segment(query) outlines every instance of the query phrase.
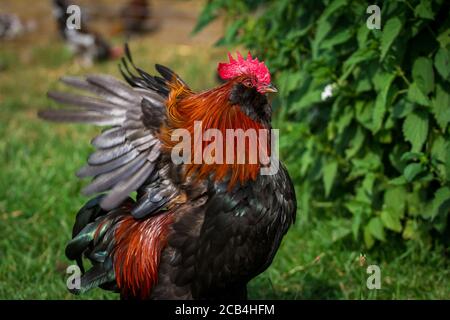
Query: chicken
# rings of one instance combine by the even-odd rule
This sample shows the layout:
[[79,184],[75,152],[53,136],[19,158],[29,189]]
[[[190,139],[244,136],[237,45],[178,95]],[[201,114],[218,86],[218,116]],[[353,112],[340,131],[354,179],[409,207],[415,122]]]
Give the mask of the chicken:
[[9,13],[0,13],[0,40],[11,40],[21,36],[28,32],[34,31],[37,28],[35,20],[27,21],[23,22],[17,15]]
[[14,14],[0,13],[0,40],[7,39],[12,39],[22,34],[24,29],[24,27],[21,21],[18,16]]
[[135,34],[139,34],[154,31],[157,26],[157,22],[152,16],[152,6],[148,4],[148,0],[131,0],[120,10],[120,15],[125,33],[127,36]]
[[[211,140],[192,139],[182,150],[174,137],[181,132],[195,133],[198,123],[203,124],[201,133],[205,134],[213,129],[224,134],[230,130],[271,130],[271,106],[267,94],[276,90],[271,84],[268,68],[249,54],[246,60],[239,54],[236,60],[229,54],[230,62],[218,64],[218,73],[226,82],[213,89],[196,93],[176,74],[165,66],[155,65],[161,76],[153,76],[135,66],[127,46],[120,70],[128,84],[106,75],[91,75],[84,78],[64,77],[61,82],[92,95],[57,92],[49,92],[49,98],[76,108],[43,110],[38,114],[42,118],[53,121],[86,123],[109,127],[91,141],[97,150],[89,156],[87,165],[77,172],[78,177],[95,177],[83,191],[87,195],[102,193],[91,200],[78,212],[73,229],[73,237],[66,247],[66,254],[69,259],[76,260],[83,273],[80,288],[72,289],[75,294],[97,287],[118,292],[123,299],[245,299],[247,295],[247,283],[270,265],[284,235],[295,220],[296,200],[293,185],[286,169],[270,152],[271,144],[263,143],[261,136],[254,144],[258,152],[266,151],[279,170],[263,174],[269,162],[258,160],[255,164],[248,161],[255,149],[247,145],[242,150],[237,143],[229,149],[245,156],[246,161],[239,161],[239,155],[224,162],[214,161],[207,157],[196,163],[196,150],[201,144],[205,149],[212,145]],[[93,266],[85,272],[82,258],[90,260]],[[218,156],[221,149],[219,145],[211,155]],[[129,196],[133,191],[137,191],[135,200]],[[178,162],[177,154],[187,161]]]
[[67,22],[70,15],[67,11],[67,9],[71,4],[66,0],[53,0],[53,13],[56,19],[58,30],[61,36],[66,42],[71,50],[79,58],[80,58],[83,65],[89,66],[96,62],[106,61],[106,60],[119,58],[123,53],[122,47],[112,47],[100,34],[89,29],[85,22],[86,16],[82,14],[80,18],[81,23],[79,29],[67,28]]

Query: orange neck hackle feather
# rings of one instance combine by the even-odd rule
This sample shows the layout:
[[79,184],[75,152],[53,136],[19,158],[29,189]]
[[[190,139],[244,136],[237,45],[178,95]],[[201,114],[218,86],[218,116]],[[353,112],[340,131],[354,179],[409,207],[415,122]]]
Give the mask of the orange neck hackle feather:
[[[202,134],[209,129],[218,129],[225,138],[227,129],[241,129],[245,131],[252,128],[258,134],[260,129],[267,129],[260,123],[251,119],[241,110],[239,106],[230,104],[229,97],[232,88],[235,83],[243,80],[246,76],[240,76],[214,89],[196,94],[192,92],[176,80],[171,82],[171,90],[166,105],[168,117],[168,125],[161,130],[161,138],[165,148],[169,153],[180,141],[171,141],[171,137],[175,129],[183,128],[190,132],[190,136],[194,138],[194,121],[202,121]],[[229,177],[229,189],[238,182],[243,184],[248,180],[255,180],[258,175],[260,168],[260,163],[237,163],[237,154],[242,150],[236,150],[237,144],[235,140],[234,163],[228,163],[200,164],[196,163],[185,164],[185,169],[186,176],[192,176],[196,179],[202,179],[212,175],[216,181]],[[191,155],[194,155],[194,144],[202,143],[201,151],[213,141],[195,141],[191,138]],[[245,158],[247,162],[250,157],[249,141],[245,142]],[[270,138],[269,136],[269,147],[266,146],[265,154],[270,155]],[[224,140],[222,154],[226,155],[226,144]],[[257,147],[257,155],[261,146],[258,142]]]

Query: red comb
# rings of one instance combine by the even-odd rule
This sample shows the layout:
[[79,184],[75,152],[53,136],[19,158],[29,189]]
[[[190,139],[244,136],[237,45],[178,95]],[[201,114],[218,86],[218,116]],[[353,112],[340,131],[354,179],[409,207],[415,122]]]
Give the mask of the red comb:
[[230,53],[228,53],[229,63],[218,63],[218,72],[220,77],[225,80],[231,79],[244,74],[255,76],[260,84],[269,85],[271,80],[269,71],[264,62],[259,62],[257,58],[253,59],[249,51],[248,54],[247,59],[244,59],[241,54],[237,51],[237,60],[234,59]]

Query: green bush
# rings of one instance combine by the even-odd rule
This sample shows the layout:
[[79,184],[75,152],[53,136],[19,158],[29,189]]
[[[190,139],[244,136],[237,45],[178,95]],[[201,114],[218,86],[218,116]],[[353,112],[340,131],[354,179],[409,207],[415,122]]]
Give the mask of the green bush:
[[[312,215],[324,214],[339,217],[336,227],[341,237],[353,236],[356,242],[363,238],[367,248],[396,235],[428,243],[434,239],[443,238],[448,230],[450,199],[450,97],[450,2],[442,0],[377,1],[381,11],[381,29],[369,30],[366,23],[371,14],[367,12],[367,1],[335,0],[303,1],[211,0],[205,7],[195,30],[200,29],[221,14],[225,13],[227,25],[225,34],[218,44],[225,45],[242,44],[265,61],[272,73],[280,92],[273,106],[278,107],[274,126],[281,129],[281,150],[297,188],[300,214],[306,219]],[[331,91],[331,97],[322,96]]]

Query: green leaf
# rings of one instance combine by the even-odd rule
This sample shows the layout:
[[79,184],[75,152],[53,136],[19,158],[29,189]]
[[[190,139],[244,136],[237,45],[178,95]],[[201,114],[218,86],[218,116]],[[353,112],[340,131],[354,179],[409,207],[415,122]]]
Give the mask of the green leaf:
[[316,58],[318,55],[320,45],[327,35],[332,29],[332,25],[329,20],[323,19],[319,19],[316,32],[314,39],[312,43],[312,52],[313,58]]
[[423,164],[419,163],[411,163],[405,167],[403,174],[406,179],[408,182],[412,182],[417,175],[418,175],[423,172],[424,172],[425,168]]
[[355,89],[356,93],[360,93],[370,91],[372,90],[372,85],[370,79],[365,75],[366,76],[361,76],[360,78],[356,80],[356,87]]
[[442,187],[435,192],[434,198],[432,204],[433,207],[432,212],[432,218],[434,218],[439,215],[446,215],[449,213],[450,207],[450,188],[445,186],[446,187]]
[[[372,132],[377,133],[381,129],[384,116],[391,99],[390,100],[389,90],[391,89],[391,85],[396,76],[395,74],[386,74],[381,78],[383,83],[384,84],[381,91],[378,94],[373,112],[372,119]],[[377,85],[377,83],[374,84]]]
[[395,214],[396,217],[401,218],[404,216],[404,212],[406,207],[406,201],[407,193],[404,187],[400,186],[393,187],[387,188],[384,194],[384,199],[383,210],[391,211],[389,212]]
[[381,159],[379,154],[374,153],[370,151],[366,152],[363,158],[357,159],[352,159],[351,164],[352,162],[353,168],[354,170],[358,170],[362,171],[363,175],[366,176],[368,171],[374,172],[375,171],[380,168],[382,164]]
[[348,1],[349,0],[334,0],[336,1],[332,1],[329,5],[328,4],[319,19],[323,20],[326,19],[336,12],[340,9],[347,5]]
[[450,51],[446,48],[440,48],[436,54],[435,57],[434,64],[436,69],[440,75],[444,80],[449,80],[450,72]]
[[336,123],[337,131],[338,129],[338,134],[341,134],[348,126],[351,122],[353,118],[353,111],[351,108],[347,107],[348,108],[345,108],[343,113],[339,118]]
[[353,34],[352,30],[350,29],[343,29],[339,31],[333,36],[333,37],[322,42],[321,48],[326,49],[330,49],[335,46],[346,42],[352,38]]
[[431,156],[436,159],[443,163],[445,162],[447,155],[450,150],[450,140],[444,138],[444,136],[438,136],[434,141],[431,150]]
[[349,200],[349,201],[344,204],[344,205],[347,209],[349,211],[354,215],[355,215],[362,212],[364,207],[367,204],[358,201],[356,200]]
[[316,90],[314,91],[310,91],[303,96],[300,100],[292,104],[292,106],[290,112],[298,111],[304,108],[309,107],[316,103],[321,102],[321,92],[320,90]]
[[429,123],[428,114],[424,112],[414,111],[407,116],[404,121],[403,126],[403,132],[405,140],[410,142],[412,145],[412,152],[418,152],[421,150],[424,143],[427,137],[429,128]]
[[376,178],[374,173],[373,172],[369,172],[364,178],[364,179],[361,186],[365,193],[370,197],[372,197],[373,192],[373,188]]
[[328,197],[330,193],[332,186],[336,176],[337,170],[338,167],[337,162],[333,161],[326,164],[323,169],[323,181],[325,190],[325,194],[327,198]]
[[435,118],[437,122],[443,131],[445,131],[447,126],[450,121],[450,94],[438,83],[436,91],[436,98],[432,102],[432,110]]
[[447,158],[450,153],[450,141],[448,141],[442,136],[438,136],[434,141],[431,150],[432,161],[434,161],[437,163],[435,165],[440,175],[441,179],[445,181],[447,178],[447,170],[446,166]]
[[424,153],[420,152],[406,152],[401,156],[400,160],[403,161],[409,161],[413,160],[416,161],[420,159],[420,158],[424,156]]
[[350,174],[347,176],[347,180],[351,180],[360,177],[365,177],[363,180],[369,182],[368,178],[372,177],[373,173],[382,165],[381,160],[379,155],[372,152],[368,151],[362,159],[357,159],[355,158],[351,160],[352,165]]
[[413,220],[409,219],[409,221],[408,219],[404,228],[403,233],[402,235],[404,239],[413,239],[417,237],[417,226],[415,222]]
[[450,43],[450,29],[446,29],[438,36],[436,40],[441,44],[439,45],[443,48],[446,48]]
[[413,102],[417,103],[424,106],[430,106],[431,103],[428,97],[419,89],[418,85],[414,82],[409,86],[407,96],[410,101]]
[[392,112],[392,116],[395,118],[402,118],[409,114],[414,108],[415,104],[410,101],[406,99],[402,98],[396,103]]
[[356,133],[352,138],[349,144],[349,148],[345,151],[346,157],[346,159],[349,159],[356,155],[362,146],[364,142],[365,136],[361,127],[362,126],[358,126],[356,130]]
[[445,168],[447,181],[450,181],[450,147],[448,150],[447,148],[446,155]]
[[244,25],[244,20],[240,19],[238,19],[229,25],[221,41],[220,45],[227,45],[232,44],[241,27]]
[[[407,199],[408,215],[409,217],[413,217],[421,215],[423,212],[423,208],[424,202],[422,198],[421,200],[421,196],[418,189],[416,188],[413,192],[409,192],[407,195]],[[412,187],[416,187],[420,184],[416,184]]]
[[282,72],[278,77],[278,83],[281,95],[286,96],[300,86],[300,84],[303,78],[303,74],[300,72],[296,72],[288,71],[290,72],[285,71],[287,72]]
[[367,129],[372,130],[372,124],[373,108],[374,102],[371,100],[367,101],[363,100],[357,100],[355,104],[355,108],[356,112],[355,116],[358,122]]
[[359,230],[361,225],[362,219],[362,214],[360,211],[355,213],[353,218],[352,225],[351,227],[353,236],[355,240],[358,239]]
[[432,10],[431,1],[429,0],[421,0],[420,4],[415,8],[414,12],[416,17],[428,19],[432,20],[433,18],[434,20],[434,14]]
[[388,183],[391,185],[398,186],[406,184],[408,182],[404,176],[402,175],[400,176],[390,180]]
[[402,226],[399,217],[392,212],[387,210],[381,212],[381,219],[383,223],[384,226],[389,229],[396,232],[400,232],[402,230]]
[[383,224],[380,218],[378,217],[374,217],[369,221],[368,226],[370,233],[375,238],[382,241],[385,241],[385,234]]
[[427,95],[434,90],[434,77],[433,64],[430,58],[420,57],[414,61],[412,72],[412,76],[414,81],[423,94]]
[[197,33],[218,17],[218,12],[222,5],[222,3],[213,1],[203,7],[203,9],[199,16],[197,20],[197,23],[192,32],[192,34],[196,34]]
[[310,212],[310,205],[312,197],[312,189],[308,181],[306,181],[301,188],[301,190],[299,200],[299,207],[305,215],[305,217],[307,220]]
[[361,48],[356,51],[344,62],[343,67],[344,74],[354,66],[362,62],[365,62],[373,59],[377,57],[377,53],[376,51],[369,48]]
[[352,223],[347,219],[342,218],[332,219],[330,225],[332,226],[331,237],[331,241],[334,242],[338,241],[343,238],[344,238],[351,233],[351,227],[350,223]]
[[375,240],[370,231],[370,229],[368,225],[366,225],[364,229],[364,241],[367,248],[369,249],[374,246]]
[[388,114],[388,115],[384,124],[384,129],[380,134],[380,139],[379,141],[383,143],[389,143],[389,145],[392,141],[392,137],[394,133],[392,129],[393,129],[396,124],[395,121],[394,116],[393,118],[392,114]]
[[389,153],[389,161],[392,166],[398,171],[396,172],[403,172],[403,170],[406,164],[402,161],[401,162],[401,157],[406,150],[409,150],[409,146],[408,143],[397,143]]
[[397,38],[402,28],[402,24],[401,20],[397,17],[393,17],[388,20],[385,25],[382,32],[381,41],[381,50],[380,61],[382,61],[385,57],[395,39]]
[[365,44],[367,39],[370,32],[370,29],[364,24],[358,29],[357,33],[357,37],[358,47],[360,48],[364,47],[364,43]]

